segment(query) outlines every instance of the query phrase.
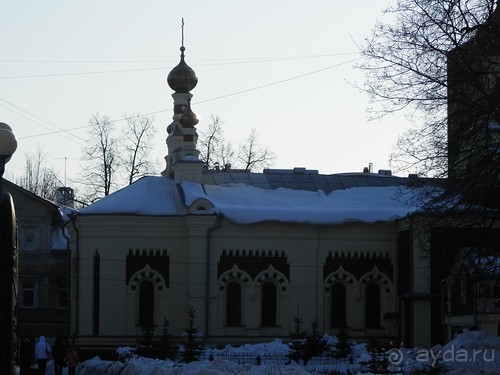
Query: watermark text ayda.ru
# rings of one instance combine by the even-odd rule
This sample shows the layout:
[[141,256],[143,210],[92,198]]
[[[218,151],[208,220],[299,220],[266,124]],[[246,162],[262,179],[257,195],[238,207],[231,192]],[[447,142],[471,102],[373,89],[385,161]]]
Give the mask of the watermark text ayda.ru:
[[[438,349],[420,349],[413,353],[412,358],[414,355],[417,362],[429,364],[434,367],[440,362],[455,362],[459,363],[470,362],[495,362],[495,351],[493,348],[487,349],[473,349],[469,350],[457,348],[453,344],[450,349],[443,350],[442,348]],[[401,348],[393,348],[388,351],[388,360],[390,364],[398,366],[405,362],[408,358],[408,352]]]

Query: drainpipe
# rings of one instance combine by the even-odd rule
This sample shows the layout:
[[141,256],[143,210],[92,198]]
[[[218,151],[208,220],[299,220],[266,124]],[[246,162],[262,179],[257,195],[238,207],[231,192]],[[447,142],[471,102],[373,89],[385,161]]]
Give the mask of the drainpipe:
[[[66,280],[66,286],[67,294],[70,290],[71,282],[71,241],[69,236],[65,232],[66,226],[68,222],[64,222],[60,227],[61,233],[64,238],[65,238],[66,242],[66,250],[67,256],[66,265],[67,269]],[[70,332],[71,312],[71,298],[67,298],[67,304],[69,301],[69,306],[67,306],[67,311],[66,316],[68,320],[67,323],[68,333]]]
[[[319,274],[319,266],[318,262],[319,256],[320,227],[317,227],[316,232],[316,238],[315,259],[315,321],[319,323],[318,320],[319,296],[319,286],[318,282]],[[322,324],[324,330],[325,324],[325,318],[323,313],[323,320]]]
[[72,335],[73,339],[73,344],[76,337],[79,333],[79,275],[80,271],[79,267],[80,265],[79,261],[80,245],[80,235],[78,227],[76,225],[76,215],[72,215],[70,218],[72,225],[76,235],[75,244],[75,265],[74,270],[75,276],[74,274],[75,286],[75,331]]
[[221,227],[222,215],[217,213],[217,217],[215,223],[211,227],[207,228],[206,258],[206,265],[205,296],[205,329],[206,331],[204,337],[204,344],[209,336],[209,296],[210,266],[211,240],[212,232],[217,229]]

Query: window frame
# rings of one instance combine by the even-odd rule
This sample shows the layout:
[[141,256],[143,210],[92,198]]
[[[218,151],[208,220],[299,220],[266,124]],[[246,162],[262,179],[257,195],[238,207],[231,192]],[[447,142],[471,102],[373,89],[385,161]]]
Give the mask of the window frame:
[[[36,278],[32,278],[28,277],[29,278],[24,278],[20,279],[19,296],[19,302],[20,307],[28,309],[33,309],[38,307],[38,281]],[[28,305],[26,303],[25,293],[29,292],[31,293],[32,304]],[[33,287],[26,287],[24,283],[33,282]]]
[[[23,252],[28,252],[35,253],[40,251],[41,245],[41,226],[36,223],[21,223],[19,227],[19,250]],[[33,241],[28,241],[27,237],[31,234],[33,237]],[[29,244],[32,242],[34,244]]]

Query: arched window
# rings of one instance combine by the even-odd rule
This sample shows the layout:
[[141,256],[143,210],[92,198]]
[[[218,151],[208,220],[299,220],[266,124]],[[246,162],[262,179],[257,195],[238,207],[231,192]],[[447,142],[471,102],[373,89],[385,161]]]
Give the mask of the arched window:
[[261,318],[262,326],[271,326],[276,325],[277,305],[277,287],[273,282],[269,281],[263,284],[262,289],[262,301]]
[[152,327],[154,324],[154,284],[150,281],[144,281],[140,283],[139,290],[139,320],[138,325],[142,327]]
[[241,285],[237,282],[233,281],[228,284],[226,288],[226,326],[241,326]]
[[381,305],[380,296],[381,298],[380,288],[377,284],[371,283],[366,286],[365,291],[365,311],[366,315],[365,318],[366,328],[380,328]]
[[346,289],[345,285],[339,282],[337,282],[332,285],[331,292],[331,326],[341,328],[346,327]]

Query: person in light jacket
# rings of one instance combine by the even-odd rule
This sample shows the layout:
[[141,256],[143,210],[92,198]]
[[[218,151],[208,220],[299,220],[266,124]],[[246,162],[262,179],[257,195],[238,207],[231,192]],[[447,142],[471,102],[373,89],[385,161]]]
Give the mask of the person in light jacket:
[[35,347],[35,358],[38,364],[39,374],[40,375],[45,375],[46,365],[51,353],[50,345],[46,342],[46,340],[44,336],[40,336],[38,341]]

